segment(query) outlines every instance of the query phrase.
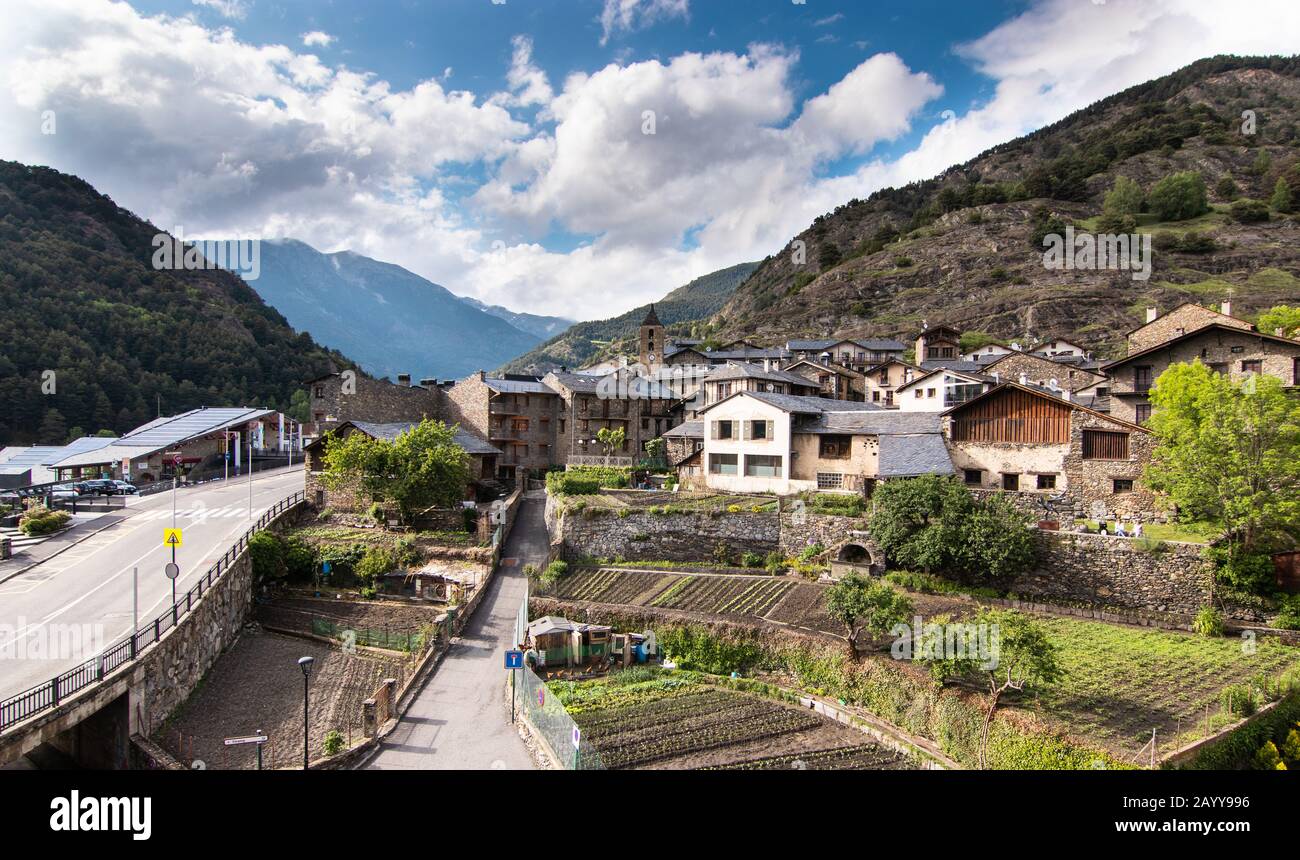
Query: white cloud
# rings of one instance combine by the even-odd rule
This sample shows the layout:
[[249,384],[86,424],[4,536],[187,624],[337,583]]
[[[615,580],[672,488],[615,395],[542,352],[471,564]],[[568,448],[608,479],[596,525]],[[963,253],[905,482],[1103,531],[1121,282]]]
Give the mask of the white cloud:
[[825,27],[839,22],[845,19],[844,13],[835,13],[833,14],[819,19],[813,22],[813,27]]
[[301,39],[303,45],[309,47],[318,46],[323,47],[327,47],[336,41],[336,37],[322,31],[311,31],[306,33],[302,34]]
[[193,5],[212,9],[223,17],[242,21],[246,16],[249,3],[244,0],[192,0]]
[[[940,83],[888,52],[872,55],[822,92],[804,95],[798,53],[770,45],[609,65],[552,82],[535,61],[530,37],[514,38],[504,92],[475,94],[448,87],[449,70],[401,90],[375,77],[284,46],[248,44],[226,28],[210,29],[192,18],[144,17],[123,3],[68,0],[10,0],[17,8],[0,37],[0,153],[78,174],[125,206],[166,228],[184,224],[187,236],[295,237],[327,251],[346,248],[406,267],[459,292],[522,310],[590,318],[610,315],[652,299],[698,275],[775,252],[820,214],[881,187],[922,179],[1111,93],[1216,53],[1294,53],[1300,24],[1291,2],[1260,2],[1249,13],[1181,0],[1111,0],[1105,5],[1049,0],[957,50],[995,82],[992,97],[974,108],[944,103]],[[606,36],[688,12],[687,3],[607,2]],[[947,107],[955,118],[933,126],[913,150],[892,160],[870,159],[873,145],[905,136],[921,111],[935,117]],[[565,232],[589,238],[573,249],[544,248],[539,237]],[[865,153],[869,159],[847,175],[827,175],[830,166]],[[40,114],[56,110],[58,134],[40,134]],[[649,110],[656,133],[643,134]]]
[[620,31],[631,31],[650,26],[659,21],[676,17],[689,18],[689,0],[605,0],[600,19],[602,29],[601,46],[607,44],[612,35]]

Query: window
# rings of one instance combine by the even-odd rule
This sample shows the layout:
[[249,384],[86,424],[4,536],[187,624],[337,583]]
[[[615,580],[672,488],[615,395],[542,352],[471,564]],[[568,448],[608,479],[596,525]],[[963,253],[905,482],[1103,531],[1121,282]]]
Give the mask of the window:
[[1018,473],[1002,473],[1002,489],[1008,491],[1018,491],[1020,476]]
[[735,438],[734,427],[735,422],[731,421],[714,421],[712,424],[712,438],[716,440],[730,440]]
[[1244,346],[1232,346],[1230,350],[1232,354],[1240,354],[1244,352]]
[[560,417],[559,422],[559,434],[566,434],[566,419]]
[[641,418],[641,428],[643,432],[649,430],[649,418]]
[[841,489],[844,484],[844,475],[839,473],[817,473],[817,485],[819,490]]
[[517,419],[512,419],[511,426],[513,432],[517,434],[527,433],[529,431],[530,425],[529,419],[523,418],[515,418]]
[[1135,407],[1135,422],[1143,426],[1150,418],[1152,411],[1152,406],[1149,404],[1137,404]]
[[1037,478],[1037,490],[1052,490],[1056,489],[1056,474],[1040,474],[1036,476]]
[[873,402],[879,402],[880,398],[880,390],[872,390],[872,398]]
[[1209,363],[1209,368],[1212,372],[1223,375],[1228,373],[1228,364],[1224,363]]
[[1132,492],[1134,488],[1134,481],[1131,479],[1113,479],[1113,492],[1117,494],[1128,493]]
[[757,441],[767,441],[773,438],[774,426],[773,421],[759,420],[753,420],[744,423],[745,439]]
[[927,399],[931,399],[935,398],[937,391],[935,388],[929,388],[926,395]]
[[709,454],[709,469],[711,474],[720,475],[738,475],[738,454]]
[[966,469],[964,472],[964,480],[965,484],[973,486],[981,486],[983,483],[983,470],[973,469]]
[[1134,369],[1134,390],[1140,393],[1145,393],[1151,388],[1152,382],[1152,374],[1153,368],[1150,366],[1136,366]]
[[322,398],[325,396],[324,387],[322,386],[316,386],[314,396],[317,398]]
[[752,477],[781,478],[782,474],[782,460],[781,456],[761,455],[746,455],[745,460],[745,476]]
[[1093,430],[1083,430],[1083,451],[1082,455],[1084,460],[1129,460],[1129,434],[1121,432],[1116,432]]
[[914,395],[916,399],[921,399],[923,396],[923,389],[917,388]]
[[851,437],[845,436],[835,436],[825,435],[820,437],[819,454],[822,459],[848,459],[851,455]]
[[1249,374],[1260,374],[1262,371],[1262,360],[1243,360],[1241,363],[1241,372]]

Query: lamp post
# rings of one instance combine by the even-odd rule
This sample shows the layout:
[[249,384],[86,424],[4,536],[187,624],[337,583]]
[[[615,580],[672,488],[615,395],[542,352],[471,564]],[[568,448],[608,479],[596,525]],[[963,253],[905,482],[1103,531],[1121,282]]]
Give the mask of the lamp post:
[[298,664],[302,671],[304,680],[304,731],[303,770],[309,770],[309,744],[308,697],[309,677],[314,658],[310,656],[304,656],[298,660]]

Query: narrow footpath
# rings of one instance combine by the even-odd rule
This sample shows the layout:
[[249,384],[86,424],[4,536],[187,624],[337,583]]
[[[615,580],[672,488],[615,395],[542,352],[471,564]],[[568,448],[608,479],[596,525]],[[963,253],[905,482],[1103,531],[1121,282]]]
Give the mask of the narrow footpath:
[[399,723],[364,766],[365,770],[533,769],[535,765],[525,745],[509,721],[505,698],[506,676],[504,652],[513,645],[515,619],[526,592],[525,564],[544,565],[550,543],[544,520],[545,493],[538,491],[526,494],[502,553],[503,562],[474,616]]

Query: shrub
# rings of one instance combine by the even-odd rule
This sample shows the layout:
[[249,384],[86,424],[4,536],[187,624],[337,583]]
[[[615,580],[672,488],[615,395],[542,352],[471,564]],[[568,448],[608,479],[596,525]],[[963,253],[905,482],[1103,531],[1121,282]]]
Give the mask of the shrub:
[[1292,630],[1300,630],[1300,595],[1292,595],[1283,599],[1281,603],[1281,612],[1272,622],[1273,627]]
[[1223,636],[1226,628],[1222,616],[1217,609],[1211,606],[1205,606],[1200,609],[1194,619],[1192,627],[1194,633],[1204,637],[1219,637]]
[[767,571],[773,575],[779,575],[786,569],[787,565],[785,557],[778,551],[773,551],[768,553],[764,561],[764,566]]
[[549,474],[546,481],[548,494],[560,496],[570,496],[593,495],[598,494],[600,489],[600,481],[596,478],[573,473],[554,472]]
[[1282,760],[1277,746],[1270,740],[1263,745],[1257,752],[1254,758],[1254,768],[1260,770],[1283,770],[1287,769]]
[[759,568],[764,566],[764,558],[758,554],[753,552],[747,552],[742,555],[741,563],[746,568]]
[[825,547],[821,543],[816,543],[806,547],[799,553],[798,557],[799,561],[806,562],[811,562],[817,556],[825,551]]
[[907,268],[912,266],[914,262],[911,257],[904,256],[894,257],[894,263],[897,268]]
[[290,578],[298,580],[310,579],[314,574],[317,568],[317,553],[315,549],[297,537],[289,537],[283,544],[283,560],[287,574]]
[[553,586],[566,576],[569,571],[569,566],[564,560],[557,560],[550,563],[542,573],[539,580],[542,585],[548,588]]
[[378,579],[384,575],[397,569],[401,566],[395,553],[385,548],[379,547],[369,548],[355,566],[354,573],[364,586],[375,586]]
[[1227,687],[1222,691],[1220,699],[1223,710],[1237,717],[1244,718],[1253,715],[1256,711],[1256,705],[1254,695],[1250,687],[1242,684],[1238,684]]
[[733,556],[731,548],[724,542],[719,542],[714,548],[712,552],[712,558],[715,563],[721,566],[730,566]]
[[375,522],[382,525],[385,521],[385,513],[381,504],[375,502],[370,505],[368,512],[368,516]]
[[71,516],[67,511],[39,508],[21,517],[19,524],[19,530],[24,534],[30,536],[40,536],[50,534],[64,527],[70,521]]
[[1252,223],[1267,222],[1270,218],[1268,205],[1262,201],[1251,199],[1238,199],[1231,204],[1230,211],[1231,218],[1240,223]]
[[288,571],[284,558],[284,545],[282,539],[275,533],[268,531],[260,531],[249,539],[248,545],[254,578],[259,584],[284,577]]
[[1214,566],[1216,581],[1235,591],[1250,594],[1268,594],[1276,588],[1276,574],[1270,555],[1263,553],[1250,553],[1227,544],[1207,548],[1203,554]]
[[330,756],[336,755],[343,750],[344,744],[344,739],[340,733],[336,730],[331,730],[325,735],[323,746],[325,755]]
[[1238,188],[1234,180],[1229,176],[1225,175],[1218,182],[1215,187],[1215,191],[1217,196],[1226,201],[1231,201],[1235,200],[1238,194]]
[[1160,180],[1152,189],[1148,198],[1149,208],[1162,221],[1179,221],[1195,218],[1209,210],[1204,179],[1196,170],[1169,175]]

